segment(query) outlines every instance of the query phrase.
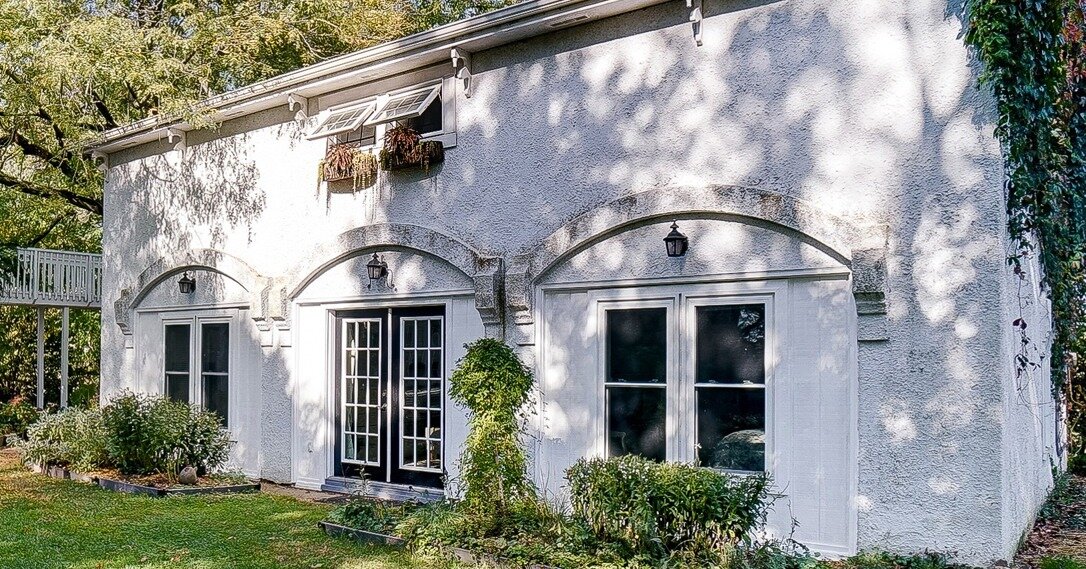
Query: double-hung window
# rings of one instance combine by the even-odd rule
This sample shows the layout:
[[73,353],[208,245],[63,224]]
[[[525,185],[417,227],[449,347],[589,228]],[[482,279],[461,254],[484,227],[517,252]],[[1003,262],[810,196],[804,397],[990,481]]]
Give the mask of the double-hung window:
[[[772,297],[689,297],[677,295],[658,306],[624,302],[604,302],[600,335],[603,341],[604,441],[607,456],[633,454],[660,461],[666,460],[689,461],[724,471],[755,472],[766,470],[767,414],[767,319]],[[673,313],[671,306],[682,306],[681,313]]]
[[197,401],[205,409],[218,415],[224,426],[228,426],[229,408],[230,359],[230,322],[220,320],[196,318],[192,319],[169,321],[164,324],[164,393],[167,398],[188,403]]

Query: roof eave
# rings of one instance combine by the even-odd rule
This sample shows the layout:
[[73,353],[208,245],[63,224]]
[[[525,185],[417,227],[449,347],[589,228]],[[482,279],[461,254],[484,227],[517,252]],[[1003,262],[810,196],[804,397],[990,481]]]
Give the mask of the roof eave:
[[[203,100],[195,105],[194,110],[206,114],[213,123],[237,118],[282,104],[286,106],[289,95],[311,97],[438,63],[449,58],[453,47],[469,52],[492,48],[566,27],[570,27],[667,1],[663,0],[530,0],[508,7],[340,56]],[[107,154],[167,137],[169,130],[187,131],[194,128],[177,117],[153,116],[107,131],[84,148],[89,154]]]

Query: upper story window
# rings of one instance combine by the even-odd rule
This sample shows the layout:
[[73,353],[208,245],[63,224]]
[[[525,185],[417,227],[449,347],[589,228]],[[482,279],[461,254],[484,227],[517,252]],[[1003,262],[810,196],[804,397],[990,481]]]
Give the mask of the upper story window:
[[[436,127],[426,131],[415,129],[421,134],[441,130],[440,117],[441,113],[440,96],[441,85],[437,84],[427,87],[389,96],[373,113],[363,124],[369,125],[386,124],[392,122],[404,122],[412,120],[421,123],[420,119],[429,114],[430,123],[436,116],[437,122]],[[427,127],[435,126],[431,124],[422,126]]]
[[311,140],[334,137],[333,143],[350,143],[363,148],[375,146],[380,143],[386,130],[394,126],[405,126],[417,132],[424,138],[440,140],[448,147],[455,145],[455,120],[451,93],[444,92],[453,85],[448,81],[438,81],[420,86],[414,86],[382,95],[331,107],[320,115],[318,122],[306,138]]
[[357,130],[373,113],[376,102],[370,101],[360,103],[331,109],[319,122],[307,138],[312,140],[349,132]]

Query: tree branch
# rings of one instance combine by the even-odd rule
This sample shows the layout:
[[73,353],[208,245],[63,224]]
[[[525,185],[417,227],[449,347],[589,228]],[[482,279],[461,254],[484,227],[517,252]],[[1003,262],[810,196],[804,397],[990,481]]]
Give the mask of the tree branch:
[[87,196],[62,188],[58,188],[20,179],[0,171],[0,186],[8,188],[29,195],[42,198],[55,198],[63,200],[78,208],[97,215],[103,215],[103,204],[101,199]]

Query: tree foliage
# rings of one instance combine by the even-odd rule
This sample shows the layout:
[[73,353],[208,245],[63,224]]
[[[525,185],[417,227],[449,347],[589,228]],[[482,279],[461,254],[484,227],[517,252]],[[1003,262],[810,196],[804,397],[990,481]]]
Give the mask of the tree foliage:
[[191,110],[195,101],[338,55],[497,7],[503,0],[224,0],[0,0],[0,141],[0,188],[52,201],[95,214],[102,214],[101,174],[82,152],[85,143],[104,131],[154,114],[197,119]]
[[[14,246],[32,246],[100,252],[100,216],[102,212],[102,174],[83,152],[87,142],[116,127],[154,115],[178,116],[212,127],[191,109],[199,100],[334,56],[498,7],[502,0],[0,0],[0,218],[8,222],[0,226],[0,276],[10,273]],[[0,401],[33,391],[35,372],[35,311],[17,307],[0,308]],[[73,315],[73,386],[97,378],[98,334],[97,313],[76,311]],[[56,401],[60,316],[51,311],[47,320],[47,389],[50,401]]]
[[[973,0],[968,3],[968,28],[965,41],[975,48],[985,67],[980,80],[994,92],[999,116],[996,133],[1002,143],[1006,174],[1008,229],[1018,248],[1008,259],[1016,274],[1024,278],[1022,263],[1027,256],[1036,255],[1044,271],[1044,284],[1051,299],[1054,333],[1051,364],[1057,396],[1065,389],[1072,353],[1086,355],[1086,177],[1086,42],[1083,31],[1085,1],[1079,0]],[[1025,320],[1019,319],[1012,324],[1021,331],[1022,343],[1030,343]],[[1022,354],[1018,358],[1019,372],[1036,365]]]

